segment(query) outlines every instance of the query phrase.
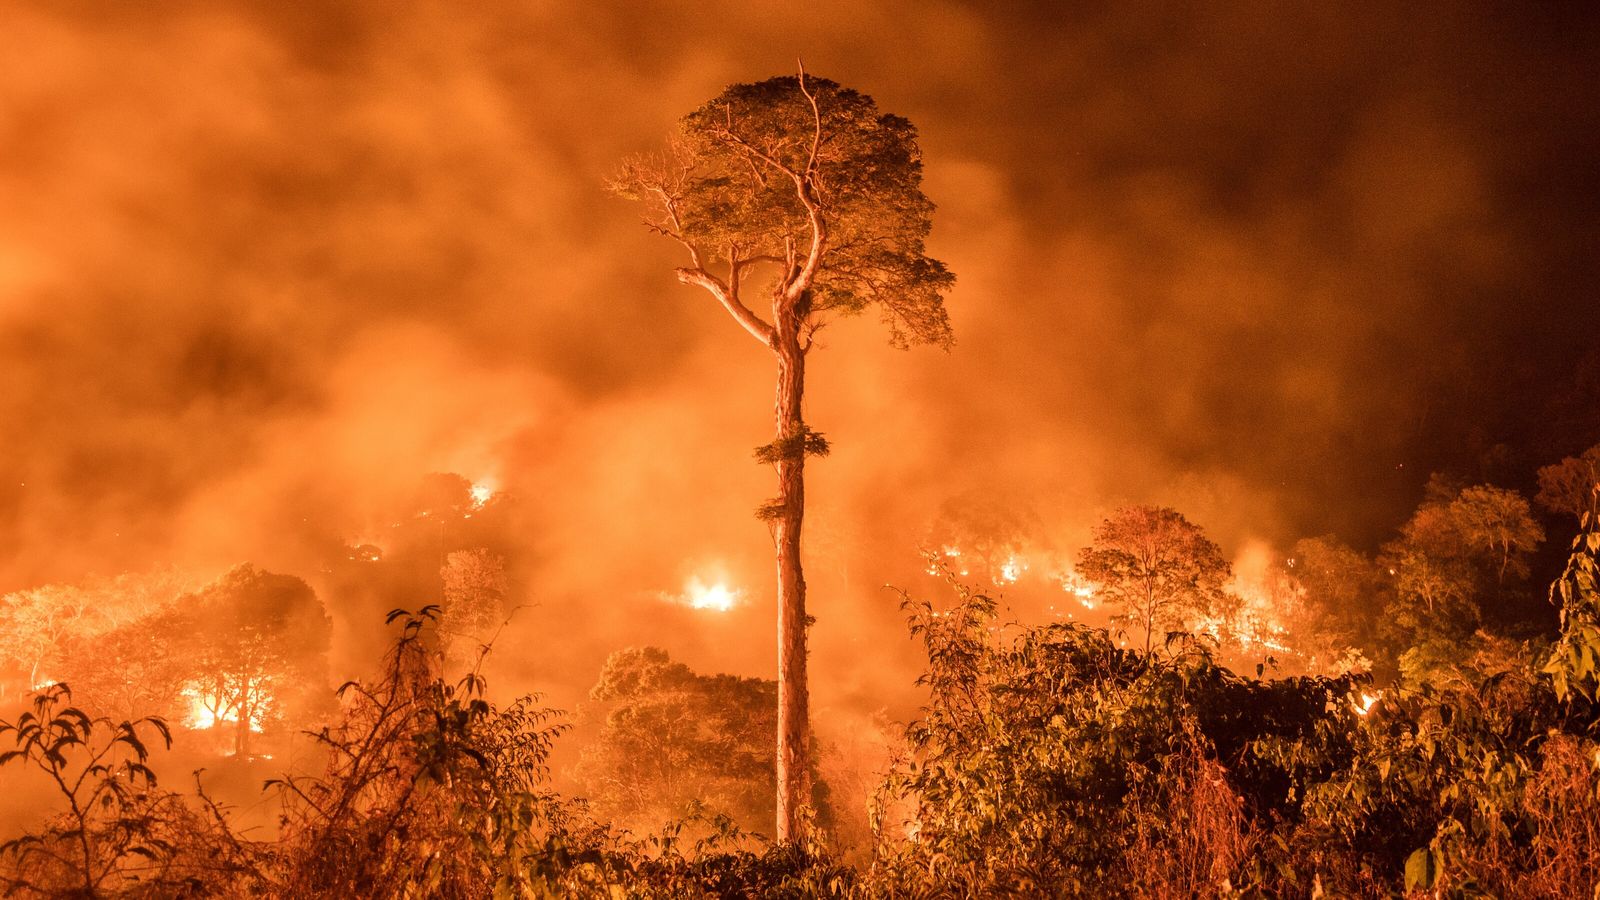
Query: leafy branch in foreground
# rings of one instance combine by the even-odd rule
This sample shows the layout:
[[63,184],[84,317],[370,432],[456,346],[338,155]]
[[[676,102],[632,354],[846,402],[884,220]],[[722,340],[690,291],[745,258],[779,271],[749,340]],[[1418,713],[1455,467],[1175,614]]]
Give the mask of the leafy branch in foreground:
[[65,886],[75,896],[96,897],[140,881],[157,880],[176,849],[159,829],[160,808],[172,799],[156,791],[156,775],[147,765],[149,751],[145,742],[152,733],[170,747],[171,735],[163,719],[152,717],[116,723],[105,717],[91,717],[72,703],[72,692],[67,684],[53,684],[35,694],[30,708],[13,721],[0,722],[0,738],[9,737],[13,747],[0,753],[0,766],[19,763],[45,776],[67,809],[44,829],[29,832],[0,845],[0,853],[8,863],[4,881],[8,895],[25,891],[50,896]]

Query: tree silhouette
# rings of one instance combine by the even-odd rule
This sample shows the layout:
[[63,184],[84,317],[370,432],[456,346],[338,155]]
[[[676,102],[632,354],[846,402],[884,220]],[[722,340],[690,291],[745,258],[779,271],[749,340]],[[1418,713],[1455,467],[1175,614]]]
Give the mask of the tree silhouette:
[[[951,344],[951,330],[942,299],[955,280],[943,264],[923,252],[934,206],[921,191],[921,157],[914,127],[906,119],[880,112],[871,97],[802,72],[798,75],[733,86],[685,118],[663,152],[628,160],[610,186],[616,193],[645,205],[647,227],[680,243],[690,264],[675,270],[679,281],[705,290],[776,360],[777,374],[775,440],[757,450],[757,459],[776,467],[780,493],[757,511],[771,525],[776,549],[779,614],[777,837],[790,840],[809,795],[807,751],[806,606],[800,546],[804,509],[804,460],[827,451],[827,443],[803,417],[805,364],[818,330],[835,318],[875,308],[888,327],[891,345]],[[751,307],[745,286],[763,278],[756,294],[770,303],[769,319]]]
[[1497,568],[1496,581],[1503,582],[1508,571],[1520,579],[1530,575],[1526,559],[1544,539],[1544,530],[1534,519],[1528,501],[1516,492],[1487,485],[1466,488],[1451,505],[1451,512],[1464,538],[1480,552],[1491,557]]
[[1538,469],[1539,492],[1534,499],[1543,507],[1553,512],[1568,514],[1581,520],[1584,514],[1600,515],[1600,443],[1573,457],[1567,457],[1556,463]]
[[1098,584],[1097,594],[1120,611],[1112,620],[1144,630],[1146,655],[1150,652],[1156,631],[1191,625],[1194,618],[1211,611],[1222,599],[1224,583],[1231,571],[1218,546],[1206,537],[1202,530],[1173,509],[1148,506],[1123,507],[1095,527],[1091,545],[1078,553],[1076,572]]

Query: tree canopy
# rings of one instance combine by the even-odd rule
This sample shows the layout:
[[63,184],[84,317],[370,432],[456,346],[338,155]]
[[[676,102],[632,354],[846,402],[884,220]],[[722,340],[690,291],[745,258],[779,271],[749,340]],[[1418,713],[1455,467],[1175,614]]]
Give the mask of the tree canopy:
[[707,288],[758,339],[770,344],[772,327],[744,305],[741,288],[752,269],[763,267],[774,273],[774,293],[807,293],[804,316],[813,332],[830,315],[852,315],[876,306],[895,346],[951,344],[952,334],[942,299],[955,280],[943,263],[924,254],[934,206],[921,190],[922,162],[914,126],[905,118],[880,112],[871,97],[820,77],[785,76],[732,87],[683,119],[664,151],[629,159],[610,185],[618,194],[646,205],[648,226],[686,246],[692,265],[679,270],[679,279]]
[[1097,584],[1096,595],[1119,610],[1113,621],[1143,630],[1147,651],[1156,632],[1192,626],[1194,617],[1210,612],[1223,598],[1223,585],[1231,571],[1218,546],[1175,509],[1150,506],[1131,506],[1120,509],[1094,528],[1092,544],[1080,551],[1076,567],[1079,574]]
[[776,731],[776,683],[770,680],[722,675],[699,675],[657,647],[618,650],[609,657],[590,698],[609,707],[600,737],[585,753],[580,772],[599,807],[626,820],[661,812],[679,815],[699,803],[755,826],[770,820],[773,813],[774,756],[771,749]]

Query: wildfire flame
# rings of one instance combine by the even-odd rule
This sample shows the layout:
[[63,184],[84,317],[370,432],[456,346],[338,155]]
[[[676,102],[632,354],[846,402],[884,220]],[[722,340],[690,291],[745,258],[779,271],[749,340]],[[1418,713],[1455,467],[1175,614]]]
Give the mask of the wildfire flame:
[[696,577],[692,577],[687,584],[684,595],[690,608],[720,612],[730,611],[740,600],[741,592],[728,586],[721,581],[708,585]]
[[[188,706],[184,720],[187,727],[196,730],[210,729],[221,724],[238,722],[238,712],[227,703],[191,685],[181,692]],[[250,725],[250,731],[256,733],[262,732],[263,726],[260,716],[253,716]]]
[[1374,693],[1361,692],[1359,701],[1352,697],[1351,702],[1357,714],[1363,716],[1368,715],[1370,711],[1377,701],[1381,699],[1383,695],[1382,690]]
[[1028,561],[1023,557],[1016,555],[1010,555],[1002,565],[995,580],[1000,584],[1008,584],[1017,582],[1022,574],[1029,569]]
[[1080,604],[1086,609],[1093,610],[1096,606],[1094,599],[1096,592],[1096,586],[1081,577],[1074,571],[1068,571],[1056,576],[1059,581],[1063,591],[1077,598]]
[[472,484],[469,491],[475,508],[481,508],[492,498],[496,491],[496,485],[492,479],[484,479]]

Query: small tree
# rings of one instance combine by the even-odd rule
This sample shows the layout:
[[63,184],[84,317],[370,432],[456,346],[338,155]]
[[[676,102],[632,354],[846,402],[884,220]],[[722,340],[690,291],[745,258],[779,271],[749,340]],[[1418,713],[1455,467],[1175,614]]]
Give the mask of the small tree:
[[193,666],[191,685],[216,721],[232,721],[235,727],[234,751],[241,756],[248,753],[251,730],[263,728],[268,720],[282,715],[285,708],[324,688],[331,623],[311,588],[298,578],[265,572],[245,563],[211,585],[181,602],[178,627],[187,635],[182,651]]
[[506,617],[506,603],[510,588],[504,559],[488,550],[480,549],[450,552],[440,572],[443,585],[443,598],[437,627],[446,663],[458,663],[471,658],[476,649],[486,644]]
[[1119,611],[1112,621],[1144,631],[1145,653],[1152,651],[1154,633],[1190,625],[1195,618],[1210,612],[1223,600],[1223,586],[1231,571],[1218,546],[1204,535],[1202,530],[1173,509],[1150,506],[1132,506],[1121,508],[1094,528],[1092,544],[1078,553],[1076,572],[1099,585],[1096,594]]
[[[952,334],[942,299],[955,280],[943,264],[923,252],[934,206],[921,191],[921,156],[913,125],[902,117],[881,113],[871,97],[804,73],[734,86],[685,118],[664,152],[628,161],[610,185],[617,194],[644,204],[648,228],[681,244],[690,264],[676,270],[678,281],[703,289],[752,337],[773,355],[777,373],[775,440],[757,450],[757,458],[776,467],[779,494],[757,511],[772,527],[776,551],[779,604],[777,835],[781,841],[793,837],[809,795],[805,585],[801,562],[805,456],[826,453],[827,443],[803,418],[805,364],[818,330],[835,318],[876,308],[897,348],[922,343],[949,346]],[[758,294],[770,303],[770,319],[753,309],[745,286],[760,273],[766,279]]]
[[585,752],[581,772],[593,800],[607,813],[638,825],[648,818],[666,819],[681,816],[700,803],[714,812],[732,815],[747,823],[771,817],[773,810],[774,756],[769,752],[776,730],[776,683],[765,679],[698,674],[657,647],[619,650],[610,656],[589,698],[609,706],[601,735]]
[[1497,561],[1497,582],[1503,582],[1508,571],[1521,579],[1529,575],[1526,559],[1545,538],[1542,527],[1534,520],[1528,501],[1516,492],[1487,485],[1466,488],[1450,505],[1450,513],[1463,538],[1480,553],[1488,555]]
[[1568,514],[1581,520],[1584,515],[1600,516],[1600,443],[1574,457],[1568,457],[1554,464],[1538,469],[1539,491],[1534,500],[1551,512]]
[[1592,703],[1600,701],[1600,516],[1585,514],[1580,519],[1582,530],[1573,540],[1568,563],[1562,574],[1550,587],[1549,600],[1560,609],[1561,636],[1542,671],[1552,676],[1555,691],[1562,700],[1568,700],[1575,693],[1587,698]]

